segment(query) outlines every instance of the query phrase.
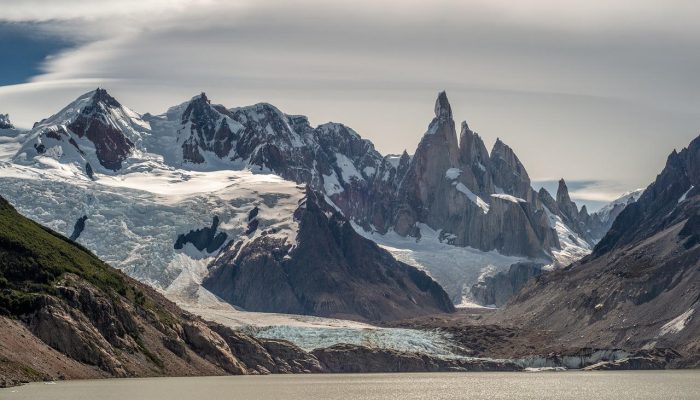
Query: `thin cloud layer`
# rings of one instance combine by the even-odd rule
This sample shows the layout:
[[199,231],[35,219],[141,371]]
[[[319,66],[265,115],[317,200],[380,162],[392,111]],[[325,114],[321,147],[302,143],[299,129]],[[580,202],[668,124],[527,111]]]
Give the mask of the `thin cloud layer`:
[[0,108],[23,126],[58,110],[64,103],[99,84],[138,111],[157,113],[203,90],[215,101],[231,107],[267,100],[289,113],[308,114],[314,124],[332,120],[345,123],[372,140],[383,153],[413,149],[432,116],[432,102],[437,91],[447,89],[457,118],[465,119],[491,144],[498,136],[515,149],[533,177],[559,175],[572,179],[612,179],[632,189],[651,181],[672,149],[687,144],[700,127],[700,80],[696,72],[700,66],[700,29],[693,19],[700,11],[695,2],[615,1],[556,2],[548,0],[525,2],[488,1],[386,2],[362,1],[344,4],[313,1],[137,1],[103,2],[12,0],[0,19],[15,21],[54,21],[56,34],[88,42],[54,56],[42,66],[44,72],[26,84],[0,87]]

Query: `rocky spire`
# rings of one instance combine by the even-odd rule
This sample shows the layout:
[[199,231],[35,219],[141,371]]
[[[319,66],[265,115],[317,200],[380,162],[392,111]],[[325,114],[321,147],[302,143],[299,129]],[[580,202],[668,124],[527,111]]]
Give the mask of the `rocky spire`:
[[500,188],[506,193],[529,200],[532,191],[530,178],[525,168],[512,149],[498,138],[497,138],[490,155],[491,168],[493,177],[494,184]]
[[[446,159],[450,163],[445,169],[458,166],[459,158],[459,150],[456,131],[451,108],[449,101],[445,92],[443,91],[439,93],[435,103],[435,117],[431,122],[427,131],[417,149],[414,158],[422,151],[421,148],[438,147],[441,152],[441,157]],[[428,139],[429,136],[435,136],[437,137]],[[444,171],[439,172],[444,173]]]
[[449,191],[453,190],[449,182],[445,179],[446,173],[449,169],[460,167],[459,158],[459,151],[455,126],[450,105],[445,92],[440,92],[435,103],[435,118],[431,121],[412,158],[408,169],[398,188],[399,200],[404,206],[395,217],[395,229],[400,235],[407,235],[414,227],[415,222],[422,221],[437,226],[439,222],[446,218],[447,209],[446,202]]
[[397,171],[396,175],[397,179],[397,182],[401,182],[408,169],[410,164],[411,158],[409,155],[406,150],[404,150],[399,160],[397,167]]
[[568,192],[568,188],[564,179],[563,178],[558,181],[558,187],[556,195],[557,202],[562,203],[569,202],[571,201],[570,196]]
[[464,173],[465,183],[472,190],[488,198],[494,191],[493,183],[490,171],[490,161],[488,152],[482,139],[474,132],[469,127],[466,121],[462,121],[459,143],[459,162]]
[[565,180],[563,178],[558,181],[558,187],[556,195],[556,201],[559,208],[563,214],[569,222],[573,222],[578,220],[578,214],[579,214],[577,205],[571,200]]
[[464,164],[472,166],[480,164],[487,169],[490,163],[488,151],[483,141],[478,134],[472,131],[465,120],[461,123],[460,141],[459,139],[460,157],[460,161]]
[[115,107],[113,108],[121,107],[121,104],[104,89],[99,87],[93,92],[92,99],[92,105],[94,106],[100,104],[110,107]]
[[0,129],[13,129],[14,127],[10,120],[9,115],[7,114],[0,114]]
[[558,214],[560,213],[556,201],[548,191],[543,187],[538,191],[538,198],[540,201],[551,213]]
[[435,105],[435,114],[436,118],[451,120],[453,119],[451,107],[449,102],[445,91],[441,91],[438,95]]

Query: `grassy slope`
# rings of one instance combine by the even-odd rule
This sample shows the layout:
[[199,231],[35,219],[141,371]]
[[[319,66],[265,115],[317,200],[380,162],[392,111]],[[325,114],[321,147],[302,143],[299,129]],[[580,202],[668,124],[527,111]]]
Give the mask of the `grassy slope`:
[[41,295],[55,295],[54,285],[65,273],[73,273],[88,281],[104,292],[123,296],[137,304],[142,304],[145,300],[142,291],[126,280],[122,273],[110,267],[80,245],[20,215],[4,199],[0,198],[0,315],[17,316],[29,313],[36,309]]

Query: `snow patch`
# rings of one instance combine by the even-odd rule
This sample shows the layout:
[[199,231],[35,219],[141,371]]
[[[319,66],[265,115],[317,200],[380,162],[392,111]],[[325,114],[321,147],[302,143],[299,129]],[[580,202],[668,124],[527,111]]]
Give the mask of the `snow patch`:
[[344,190],[337,177],[334,171],[329,175],[322,175],[323,179],[325,193],[329,196],[336,194],[342,193]]
[[687,311],[681,314],[675,318],[663,325],[660,330],[660,334],[661,336],[670,334],[674,334],[678,333],[684,329],[692,317],[696,309],[692,308]]
[[352,179],[363,180],[361,173],[357,170],[352,160],[340,153],[335,153],[336,165],[340,168],[341,172],[341,176],[344,182],[351,182]]
[[468,199],[481,208],[484,214],[487,214],[489,210],[489,205],[478,196],[472,192],[462,183],[453,182],[453,186],[455,186],[456,190],[464,194]]
[[516,197],[511,195],[505,194],[495,193],[497,194],[492,194],[491,197],[497,198],[515,203],[526,203],[527,201],[521,198]]
[[679,199],[677,203],[680,203],[686,200],[688,194],[694,189],[694,185],[691,185],[689,189],[684,193],[683,194]]
[[458,178],[462,172],[462,170],[457,168],[449,168],[446,172],[445,177],[450,180],[454,180]]
[[545,266],[544,270],[549,270],[561,266],[565,266],[580,259],[589,254],[592,250],[591,246],[582,238],[576,233],[568,227],[558,215],[554,214],[545,206],[543,206],[551,228],[555,229],[560,243],[561,249],[551,248],[551,253],[555,260],[554,264]]
[[443,287],[455,304],[467,307],[476,305],[471,294],[471,287],[478,282],[479,277],[486,271],[493,273],[505,271],[514,263],[528,261],[528,258],[503,255],[496,251],[486,252],[469,247],[459,247],[440,241],[442,232],[434,230],[422,223],[417,224],[421,235],[420,239],[402,236],[391,230],[385,234],[381,234],[375,231],[366,231],[361,227],[353,223],[354,229],[361,235],[373,241],[391,253],[397,260],[416,267],[426,272]]

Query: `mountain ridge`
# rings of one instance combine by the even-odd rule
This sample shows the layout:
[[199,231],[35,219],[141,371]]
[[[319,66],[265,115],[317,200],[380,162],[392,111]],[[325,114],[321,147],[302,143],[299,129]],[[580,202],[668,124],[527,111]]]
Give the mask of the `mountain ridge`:
[[615,220],[607,234],[595,247],[592,254],[564,269],[540,276],[527,285],[495,318],[532,328],[546,326],[557,336],[557,343],[562,344],[595,347],[602,345],[641,349],[672,348],[681,353],[689,365],[700,365],[700,342],[696,333],[700,330],[700,319],[696,315],[700,299],[700,231],[698,222],[700,211],[700,135],[679,153],[675,149],[669,156],[665,167],[653,183],[646,188],[637,201],[626,206]]

